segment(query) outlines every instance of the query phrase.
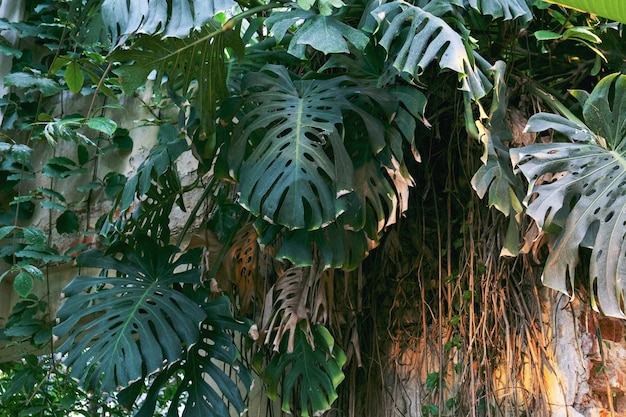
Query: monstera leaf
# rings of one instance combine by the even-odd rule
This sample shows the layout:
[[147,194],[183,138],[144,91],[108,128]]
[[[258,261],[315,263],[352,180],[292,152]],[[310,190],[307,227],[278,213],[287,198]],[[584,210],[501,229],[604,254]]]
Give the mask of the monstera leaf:
[[326,16],[315,13],[314,9],[308,10],[296,9],[288,11],[275,11],[265,22],[275,35],[278,42],[282,40],[288,30],[297,24],[301,25],[290,40],[288,52],[298,58],[305,59],[305,53],[307,45],[325,54],[336,53],[348,53],[350,44],[361,50],[368,44],[369,38],[365,33],[342,22],[333,16]]
[[579,121],[572,121],[560,116],[540,114],[531,117],[528,123],[527,131],[542,131],[550,127],[575,139],[579,143],[560,143],[536,144],[511,150],[513,162],[530,182],[527,214],[534,218],[540,227],[557,234],[557,239],[546,262],[543,278],[545,284],[564,292],[574,287],[575,268],[579,261],[579,247],[591,248],[590,269],[590,288],[596,292],[597,301],[604,312],[609,316],[624,317],[622,308],[626,286],[626,166],[626,131],[624,123],[626,119],[626,76],[614,74],[602,79],[592,93],[576,92],[583,105],[583,116],[586,126]]
[[123,43],[131,35],[139,33],[148,34],[161,34],[166,37],[187,37],[192,29],[202,26],[217,14],[235,6],[235,2],[231,0],[136,0],[130,2],[125,0],[103,0],[101,7],[101,14],[104,24],[112,40],[113,46],[117,46]]
[[[232,332],[249,333],[250,323],[238,321],[232,317],[229,300],[225,295],[204,305],[208,317],[202,322],[199,341],[189,349],[183,359],[171,364],[156,375],[149,383],[149,388],[135,417],[154,417],[157,403],[159,399],[159,392],[166,387],[176,388],[168,405],[169,409],[168,416],[178,416],[180,407],[185,407],[182,416],[210,416],[229,417],[231,407],[239,415],[243,414],[247,407],[242,396],[250,390],[253,380],[251,373],[239,360],[237,347],[235,346]],[[144,384],[143,379],[122,392],[118,397],[123,405],[130,408],[136,400]],[[173,379],[173,375],[180,378]]]
[[53,331],[60,337],[67,337],[58,351],[66,355],[65,364],[71,368],[71,376],[78,378],[86,390],[99,389],[110,392],[161,368],[163,364],[178,361],[187,350],[199,341],[199,325],[207,316],[198,303],[174,288],[175,284],[199,284],[200,270],[196,267],[199,262],[200,251],[190,251],[175,259],[178,250],[173,246],[161,247],[152,238],[144,237],[137,238],[137,246],[132,248],[120,243],[105,253],[95,249],[84,252],[78,258],[78,265],[115,272],[115,276],[99,276],[79,275],[64,288],[63,294],[66,299],[56,315],[60,322]]
[[194,104],[200,116],[201,130],[205,133],[213,133],[216,108],[216,101],[226,95],[226,71],[224,53],[224,48],[229,47],[241,57],[243,53],[243,43],[235,31],[224,29],[217,21],[211,21],[199,31],[195,31],[187,38],[163,38],[158,35],[140,35],[129,49],[120,49],[109,56],[110,61],[125,64],[115,69],[115,73],[120,77],[122,88],[126,94],[132,95],[136,89],[145,84],[150,73],[156,71],[155,78],[159,83],[165,76],[172,90],[182,90],[185,95],[191,88],[195,88]]
[[263,371],[262,376],[268,385],[266,391],[267,396],[274,401],[278,398],[279,384],[282,378],[282,410],[291,414],[303,416],[319,415],[323,411],[328,410],[337,397],[336,389],[344,378],[342,368],[346,360],[345,354],[339,347],[334,345],[334,340],[326,328],[321,325],[311,326],[315,349],[307,342],[306,323],[300,322],[295,334],[294,348],[292,352],[286,352],[287,338],[284,338],[279,352],[274,352],[269,362]]
[[527,0],[469,0],[469,5],[483,14],[506,20],[520,19],[524,22],[527,22],[532,19],[532,13],[526,1]]
[[360,118],[373,152],[379,152],[385,145],[384,125],[378,117],[362,109],[352,101],[367,95],[384,110],[385,117],[392,114],[397,103],[381,90],[367,88],[344,76],[322,80],[292,80],[284,67],[269,65],[262,72],[248,74],[243,82],[242,89],[249,92],[245,98],[246,113],[240,121],[228,154],[232,176],[239,181],[239,203],[254,214],[273,224],[279,224],[291,229],[317,230],[333,222],[347,207],[347,195],[353,191],[354,168],[343,142],[343,113],[352,112]]
[[517,222],[515,216],[523,211],[522,203],[523,191],[520,178],[514,174],[509,155],[507,145],[513,138],[511,129],[505,122],[507,106],[506,95],[507,90],[504,78],[505,64],[500,61],[494,65],[495,85],[488,126],[479,121],[476,122],[479,133],[479,138],[484,146],[484,151],[481,159],[483,163],[470,182],[480,198],[488,194],[488,204],[510,218],[509,230],[506,236],[502,251],[503,255],[516,255],[518,251],[519,233]]
[[468,34],[450,26],[448,22],[435,14],[447,12],[449,6],[438,8],[441,3],[434,1],[432,7],[421,8],[405,2],[397,1],[392,1],[378,6],[370,13],[373,18],[366,23],[364,29],[373,32],[380,31],[380,43],[389,53],[395,67],[398,71],[407,73],[416,78],[433,62],[437,61],[441,69],[449,69],[459,74],[461,82],[461,89],[469,93],[472,99],[478,99],[486,95],[491,86],[486,77],[475,64],[471,42]]

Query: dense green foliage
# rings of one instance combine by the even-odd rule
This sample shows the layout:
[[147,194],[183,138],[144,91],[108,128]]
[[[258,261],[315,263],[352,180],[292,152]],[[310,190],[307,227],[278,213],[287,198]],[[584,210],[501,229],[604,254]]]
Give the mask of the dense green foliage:
[[[474,192],[499,211],[496,235],[505,235],[497,250],[510,257],[533,251],[521,245],[529,221],[557,239],[545,263],[545,283],[566,292],[575,288],[574,273],[583,250],[592,249],[585,273],[590,277],[591,298],[609,315],[623,317],[625,223],[622,217],[626,91],[622,26],[535,0],[449,1],[300,0],[293,2],[170,0],[45,0],[28,3],[24,22],[0,21],[0,28],[19,36],[19,43],[0,42],[0,51],[14,60],[6,79],[0,152],[0,253],[5,263],[0,280],[11,280],[22,301],[16,305],[1,335],[12,342],[44,347],[61,337],[47,363],[30,356],[0,373],[0,399],[7,410],[25,415],[60,415],[70,410],[102,410],[112,404],[91,393],[117,393],[115,401],[140,416],[153,416],[157,407],[170,416],[243,414],[255,371],[284,412],[309,416],[329,410],[337,398],[350,361],[361,366],[358,314],[365,316],[357,294],[377,282],[361,282],[363,267],[397,224],[413,217],[433,186],[452,194],[452,185],[438,179],[439,150],[463,145]],[[155,117],[141,122],[158,130],[156,141],[134,172],[119,172],[112,161],[128,158],[135,145],[131,127],[122,123],[125,98],[151,91],[146,107]],[[46,281],[48,268],[74,261],[81,271],[63,291],[65,301],[52,318],[45,297],[34,296],[33,284]],[[477,407],[443,396],[442,375],[431,372],[425,382],[426,391],[440,396],[421,410],[427,415]],[[526,129],[551,138],[525,144],[513,132],[512,109],[533,114]],[[462,274],[450,260],[461,253],[462,243],[438,249],[439,278]],[[90,222],[91,205],[100,198],[111,203],[97,222]],[[183,179],[178,163],[191,153],[197,167]],[[88,98],[80,113],[65,113],[67,102]],[[48,213],[47,227],[31,223],[41,211]],[[72,184],[78,198],[60,193],[61,185]],[[472,291],[463,287],[461,302],[474,303]],[[457,309],[447,322],[458,326],[463,308]],[[446,343],[446,351],[462,346],[458,337]],[[71,237],[72,245],[57,246],[58,237]],[[172,219],[184,215],[184,221],[172,231]]]

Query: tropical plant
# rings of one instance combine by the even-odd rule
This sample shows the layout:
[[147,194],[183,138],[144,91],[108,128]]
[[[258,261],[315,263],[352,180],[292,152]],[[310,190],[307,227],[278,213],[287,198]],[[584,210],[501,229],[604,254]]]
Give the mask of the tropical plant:
[[[226,415],[245,412],[254,369],[268,394],[287,413],[316,416],[336,406],[353,415],[396,413],[381,394],[407,358],[420,365],[410,374],[419,380],[417,411],[432,415],[497,414],[526,403],[529,412],[549,412],[542,378],[545,356],[538,300],[521,286],[534,285],[531,269],[503,259],[529,253],[541,264],[544,236],[557,236],[544,267],[544,283],[566,292],[577,287],[574,276],[581,248],[592,248],[589,269],[591,297],[608,314],[622,316],[624,227],[618,207],[623,189],[622,109],[624,77],[613,73],[623,68],[623,37],[615,24],[533,0],[455,1],[302,0],[292,2],[170,0],[47,0],[28,5],[28,19],[18,24],[2,20],[0,28],[18,34],[23,45],[3,44],[2,51],[13,56],[14,66],[4,83],[12,89],[4,99],[4,140],[0,145],[0,173],[3,201],[0,229],[0,252],[7,265],[2,275],[24,299],[14,308],[3,335],[14,342],[39,346],[54,343],[63,361],[28,381],[76,380],[85,392],[117,393],[118,403],[144,417],[167,408],[167,415]],[[141,96],[157,139],[132,173],[118,172],[115,162],[129,155],[137,138],[116,114],[133,95]],[[64,301],[54,318],[33,290],[34,282],[49,280],[49,268],[71,260],[81,270],[63,291]],[[529,380],[521,364],[537,365],[536,390],[519,399],[517,389],[502,397],[493,381],[503,349],[513,361],[507,372],[512,385]],[[538,143],[518,130],[530,113],[527,132],[558,131],[554,143]],[[95,224],[89,221],[91,207],[100,196],[111,203]],[[67,99],[89,97],[80,113],[65,113]],[[23,366],[36,363],[30,357],[12,372],[11,393],[17,392]],[[49,212],[47,227],[30,220],[35,208]],[[182,179],[181,166],[191,153],[197,166]],[[74,199],[59,190],[61,180],[71,185],[82,197]],[[61,254],[55,240],[61,236],[77,237]],[[39,391],[36,383],[28,384],[34,393],[19,404],[29,404]],[[51,149],[50,158],[35,158],[41,149]],[[30,187],[43,176],[50,185]],[[27,54],[29,44],[40,49],[39,55]],[[564,116],[536,111],[549,107]]]

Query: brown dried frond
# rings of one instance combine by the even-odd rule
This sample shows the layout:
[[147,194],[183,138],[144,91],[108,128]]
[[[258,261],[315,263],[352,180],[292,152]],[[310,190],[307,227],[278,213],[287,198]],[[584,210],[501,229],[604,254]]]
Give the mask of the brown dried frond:
[[[308,330],[310,324],[310,303],[313,298],[314,290],[320,276],[314,267],[294,267],[284,272],[268,292],[265,302],[265,311],[263,319],[263,328],[266,333],[265,340],[266,345],[271,342],[274,350],[278,351],[284,334],[289,331],[288,352],[293,352],[296,327],[300,321],[306,321]],[[311,334],[309,330],[307,334],[309,343],[314,346]]]
[[270,275],[274,273],[271,258],[267,252],[261,249],[258,243],[256,231],[251,223],[243,226],[234,236],[231,247],[225,256],[222,264],[223,268],[220,272],[220,286],[233,289],[237,296],[240,315],[247,315],[250,311],[250,307],[255,301],[260,303],[264,299],[265,289],[265,283],[270,281]]

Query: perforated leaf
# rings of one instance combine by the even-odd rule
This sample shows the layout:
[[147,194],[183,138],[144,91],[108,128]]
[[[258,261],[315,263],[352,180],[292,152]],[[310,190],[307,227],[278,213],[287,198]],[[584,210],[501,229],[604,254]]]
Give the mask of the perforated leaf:
[[307,45],[325,54],[336,53],[348,53],[350,45],[362,50],[369,41],[369,37],[362,31],[354,28],[342,22],[332,15],[326,16],[311,10],[296,9],[287,11],[276,11],[267,19],[266,23],[279,41],[284,37],[285,33],[296,25],[300,25],[291,39],[289,45],[288,52],[299,58],[304,59]]
[[267,65],[263,72],[248,74],[243,83],[243,89],[250,92],[246,97],[246,113],[241,119],[228,155],[231,168],[231,175],[240,182],[239,192],[240,196],[239,203],[250,211],[271,223],[283,225],[291,229],[303,229],[314,230],[332,223],[346,208],[346,199],[341,197],[351,192],[353,187],[353,165],[344,145],[341,129],[343,113],[352,111],[359,116],[373,144],[384,138],[384,128],[381,121],[352,103],[350,99],[364,94],[365,88],[346,76],[322,80],[292,80],[284,67]]
[[294,343],[297,325],[301,321],[308,321],[308,303],[310,302],[311,294],[317,279],[314,268],[304,267],[295,267],[286,271],[280,276],[275,284],[271,287],[270,291],[275,293],[273,307],[274,313],[271,321],[264,325],[268,339],[272,333],[275,333],[273,341],[274,349],[278,350],[284,335],[289,334],[287,346],[287,352],[292,352],[294,348]]
[[[586,99],[583,106],[583,113],[587,126],[579,126],[584,133],[580,138],[588,138],[586,143],[563,143],[535,144],[511,151],[513,161],[530,182],[527,213],[534,218],[541,228],[557,233],[557,239],[546,263],[543,278],[545,284],[564,292],[573,288],[574,270],[579,261],[579,247],[591,248],[590,271],[590,288],[595,290],[598,302],[605,314],[618,317],[625,317],[622,309],[626,284],[626,151],[624,146],[626,111],[626,76],[614,74],[603,79]],[[546,117],[539,116],[529,120],[527,131],[533,131],[546,128]],[[565,134],[572,131],[571,124],[559,120],[551,126]]]
[[270,399],[274,400],[278,398],[279,382],[282,378],[282,410],[296,415],[307,416],[317,415],[324,411],[329,409],[337,397],[336,389],[344,378],[342,368],[346,360],[345,354],[339,347],[334,344],[334,340],[326,328],[321,325],[311,326],[315,349],[310,345],[305,334],[305,325],[302,321],[296,330],[294,349],[291,353],[285,352],[287,339],[283,337],[283,343],[279,352],[275,352],[263,371],[263,377],[268,385],[266,393]]
[[449,69],[459,74],[461,89],[468,92],[473,99],[478,99],[486,95],[491,86],[486,77],[475,64],[469,34],[452,27],[447,21],[423,8],[418,7],[405,2],[393,1],[377,6],[371,13],[376,23],[370,20],[364,29],[374,32],[380,31],[380,43],[387,51],[393,61],[393,65],[398,71],[407,73],[418,79],[424,69],[436,61],[441,69]]
[[[161,371],[151,383],[140,408],[135,417],[154,417],[160,391],[166,388],[176,387],[168,406],[168,416],[178,416],[182,407],[182,417],[203,416],[230,417],[231,409],[241,416],[247,408],[243,397],[251,389],[253,380],[250,372],[239,360],[239,352],[234,342],[233,331],[247,333],[251,323],[238,321],[233,318],[230,309],[230,303],[225,295],[204,305],[208,317],[202,322],[199,341],[191,347],[184,358]],[[121,395],[127,405],[132,404],[141,391],[136,387],[131,387]],[[171,377],[176,375],[181,376],[173,381]]]
[[199,284],[200,270],[196,267],[199,262],[200,250],[188,252],[175,259],[178,250],[173,247],[162,247],[146,236],[138,237],[136,247],[119,244],[105,253],[99,250],[89,250],[78,256],[78,265],[115,272],[115,276],[101,276],[79,275],[64,288],[63,294],[66,299],[56,315],[60,322],[55,328],[55,335],[67,338],[58,350],[66,355],[65,364],[71,368],[71,376],[78,378],[86,389],[98,389],[111,392],[119,386],[126,387],[130,382],[144,377],[162,367],[164,363],[178,361],[187,349],[198,341],[200,324],[207,316],[197,303],[174,288],[174,284],[186,283]]

